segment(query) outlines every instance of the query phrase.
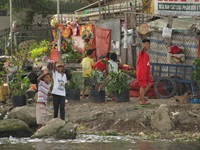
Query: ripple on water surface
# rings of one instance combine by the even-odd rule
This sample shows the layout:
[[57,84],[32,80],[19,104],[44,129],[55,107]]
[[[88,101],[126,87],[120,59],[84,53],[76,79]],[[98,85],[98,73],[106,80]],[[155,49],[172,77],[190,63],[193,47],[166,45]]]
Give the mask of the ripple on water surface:
[[200,143],[182,143],[166,141],[146,141],[148,140],[142,141],[140,140],[135,137],[129,136],[108,136],[86,135],[80,135],[76,137],[78,138],[77,139],[71,140],[65,140],[45,139],[41,139],[19,138],[15,138],[11,137],[7,138],[1,138],[0,141],[0,150],[200,150]]

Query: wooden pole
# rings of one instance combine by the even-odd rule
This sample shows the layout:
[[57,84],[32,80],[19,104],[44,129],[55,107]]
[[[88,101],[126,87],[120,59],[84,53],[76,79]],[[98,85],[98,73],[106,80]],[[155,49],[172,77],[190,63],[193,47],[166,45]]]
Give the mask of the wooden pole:
[[108,6],[107,4],[108,8],[108,18],[110,18],[110,5],[109,1],[107,2]]
[[[172,28],[173,17],[171,16],[169,16],[168,19],[168,28]],[[172,38],[170,38],[168,42],[168,46],[171,46],[171,42]],[[172,37],[172,36],[171,35],[171,37]]]
[[12,51],[13,49],[13,33],[12,22],[13,18],[12,15],[13,17],[12,10],[12,0],[9,1],[10,5],[10,45],[11,53],[11,57],[13,55]]
[[98,0],[99,13],[99,21],[101,18],[101,4],[100,0]]
[[105,11],[105,15],[104,13],[105,19],[107,19],[107,7],[106,9],[107,5],[106,0],[104,0],[104,4],[105,8],[104,6]]
[[[136,14],[133,12],[136,12],[136,8],[135,5],[132,5],[131,10],[131,15],[130,19],[132,20],[130,20],[132,31],[133,31],[132,36],[133,41],[134,45],[135,45],[136,41],[136,32],[135,34],[136,28]],[[136,50],[136,46],[133,46],[133,44],[131,48],[132,50],[132,61],[133,59],[132,63],[133,67],[136,67],[137,55]]]
[[[124,40],[128,40],[127,39],[127,25],[128,21],[127,22],[128,18],[127,20],[128,16],[127,15],[129,14],[125,13],[125,25],[124,30],[125,28],[124,36]],[[129,47],[125,48],[125,63],[128,64],[128,48]],[[126,41],[123,42],[125,43]],[[125,37],[126,36],[126,39]],[[125,35],[125,34],[126,34],[126,35]]]

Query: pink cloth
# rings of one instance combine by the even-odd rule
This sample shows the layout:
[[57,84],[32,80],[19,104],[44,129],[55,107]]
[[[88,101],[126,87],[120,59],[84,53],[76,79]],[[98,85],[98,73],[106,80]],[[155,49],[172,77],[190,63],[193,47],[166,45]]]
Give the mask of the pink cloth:
[[107,52],[110,51],[110,43],[111,33],[110,29],[106,29],[98,27],[96,27],[96,45],[97,55],[98,59],[101,55],[106,55]]

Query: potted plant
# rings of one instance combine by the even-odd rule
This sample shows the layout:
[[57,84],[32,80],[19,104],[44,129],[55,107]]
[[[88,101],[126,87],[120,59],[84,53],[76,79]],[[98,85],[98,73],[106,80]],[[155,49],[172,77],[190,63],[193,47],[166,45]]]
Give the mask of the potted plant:
[[92,89],[90,91],[90,99],[94,102],[105,102],[105,90],[103,88],[103,74],[102,76],[100,71],[95,69],[95,70],[92,71],[93,85]]
[[12,75],[12,79],[9,81],[9,85],[11,96],[12,96],[13,104],[14,107],[21,106],[27,105],[26,104],[26,96],[25,94],[27,89],[26,82],[25,84],[26,80],[23,77],[23,70],[18,70],[17,72]]
[[120,70],[117,73],[113,72],[111,72],[107,78],[105,78],[104,82],[105,88],[108,93],[112,93],[114,97],[116,102],[128,102],[130,100],[129,93],[129,88],[128,83],[129,77],[125,73]]
[[[78,72],[73,71],[69,70],[68,69],[67,77],[69,81],[68,85],[67,83],[66,85],[67,99],[70,100],[80,100],[80,93],[82,85],[82,78],[80,73]],[[68,77],[71,76],[70,78]]]

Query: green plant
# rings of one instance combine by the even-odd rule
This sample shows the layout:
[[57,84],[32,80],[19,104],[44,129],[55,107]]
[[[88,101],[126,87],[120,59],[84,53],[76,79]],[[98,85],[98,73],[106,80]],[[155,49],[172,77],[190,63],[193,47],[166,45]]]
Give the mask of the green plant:
[[82,81],[81,74],[77,72],[71,72],[71,76],[72,75],[70,80],[68,84],[66,84],[66,91],[69,91],[71,89],[81,89],[82,87]]
[[16,70],[18,70],[22,68],[27,63],[29,55],[29,52],[24,50],[19,49],[19,47],[18,47],[14,48],[13,55],[6,59],[6,62],[4,62],[4,70],[5,68],[8,72],[11,68],[16,68]]
[[21,66],[22,64],[22,59],[24,58],[19,59],[18,56],[20,54],[17,54],[12,56],[8,59],[7,60],[4,64],[5,68],[7,66],[11,67],[16,66]]
[[[103,82],[104,76],[103,78],[103,73],[97,69],[93,70],[92,69],[91,77],[93,80],[93,90],[98,89],[99,89],[100,84]],[[101,88],[103,88],[102,86]]]
[[0,86],[1,86],[5,83],[6,79],[6,75],[4,71],[0,71]]
[[63,62],[64,61],[67,63],[80,63],[82,58],[82,54],[76,51],[72,50],[62,55]]
[[195,58],[194,62],[193,63],[194,67],[193,76],[195,80],[199,83],[200,83],[200,58]]
[[51,46],[50,42],[46,40],[42,40],[39,44],[35,43],[34,43],[29,47],[30,55],[31,59],[35,60],[36,59],[40,59],[40,60],[45,56],[49,57],[51,52],[52,47]]
[[134,108],[132,109],[136,110],[142,108],[150,108],[157,107],[159,105],[157,104],[149,104],[147,105],[138,105],[134,106]]
[[124,91],[124,90],[129,89],[128,84],[129,77],[126,74],[119,70],[117,73],[113,72],[111,72],[107,78],[105,78],[104,82],[103,80],[105,88],[108,92],[117,92],[119,94]]
[[82,54],[79,52],[74,49],[76,49],[73,44],[73,42],[71,38],[70,38],[66,40],[63,40],[62,43],[62,54],[63,52],[62,57],[63,61],[65,61],[67,63],[80,63],[82,59]]
[[30,84],[28,79],[27,77],[23,77],[23,72],[24,74],[23,70],[18,70],[17,72],[13,74],[12,78],[9,83],[10,91],[10,92],[12,95],[13,96],[20,96],[25,95],[25,93],[28,88]]

